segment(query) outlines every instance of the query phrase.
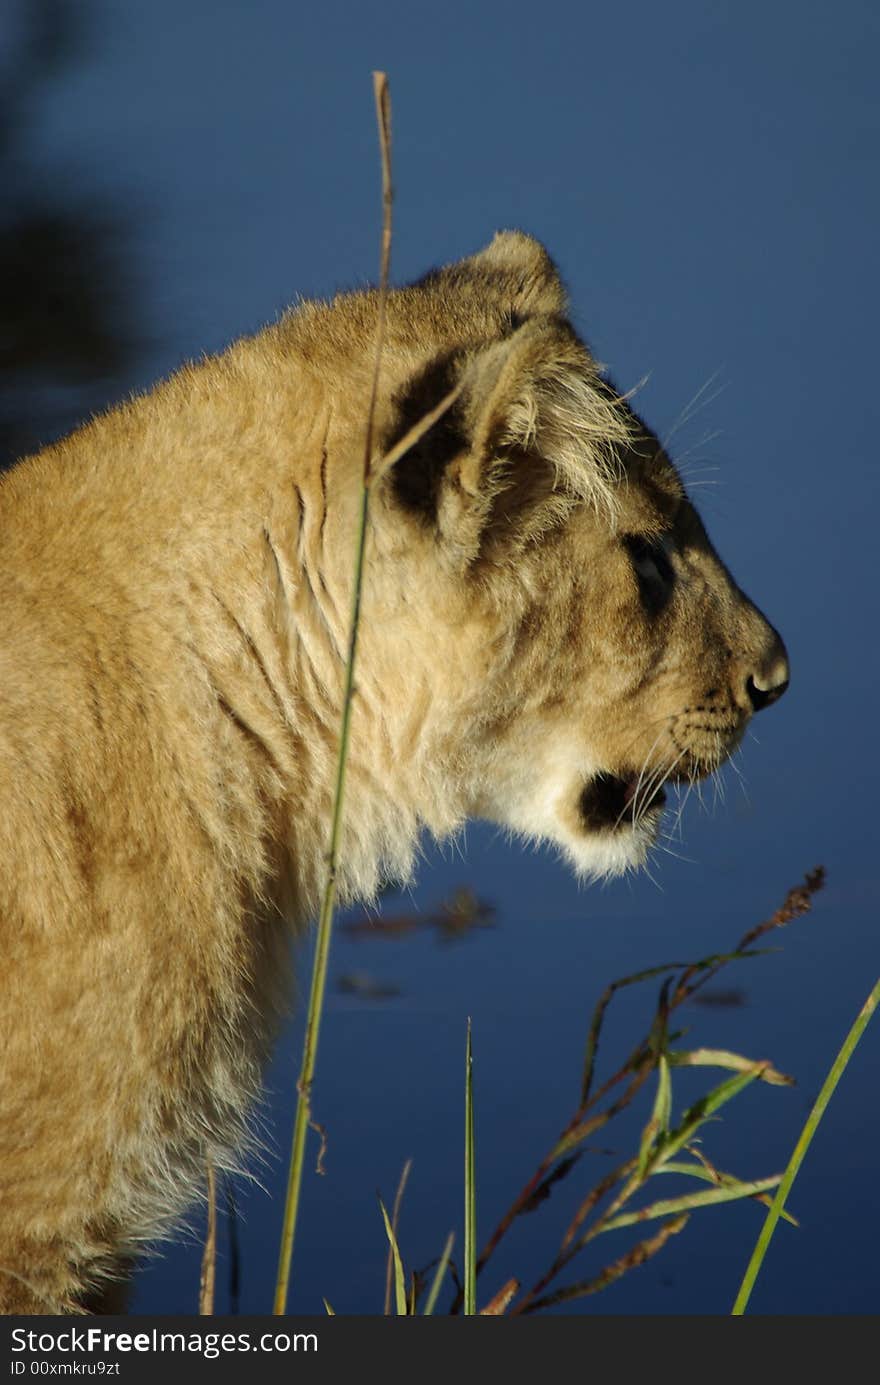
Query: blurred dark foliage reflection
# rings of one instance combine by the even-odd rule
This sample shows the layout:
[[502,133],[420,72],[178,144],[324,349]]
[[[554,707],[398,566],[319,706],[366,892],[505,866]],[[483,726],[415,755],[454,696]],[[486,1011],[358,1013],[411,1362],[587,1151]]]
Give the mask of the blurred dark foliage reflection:
[[43,162],[36,166],[27,136],[43,93],[56,75],[74,63],[90,41],[88,0],[19,0],[4,38],[4,59],[0,76],[0,185],[5,191],[0,210],[0,291],[3,306],[0,333],[0,468],[59,436],[121,389],[136,354],[132,286],[125,253],[126,227],[116,208],[71,190],[71,168],[54,171]]

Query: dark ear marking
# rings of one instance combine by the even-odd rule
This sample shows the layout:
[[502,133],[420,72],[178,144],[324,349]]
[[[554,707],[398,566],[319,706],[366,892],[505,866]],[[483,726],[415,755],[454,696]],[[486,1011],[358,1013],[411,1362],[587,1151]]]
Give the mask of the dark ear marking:
[[[429,522],[433,521],[437,513],[439,493],[443,475],[452,460],[468,448],[463,407],[458,399],[391,470],[391,483],[395,497],[402,507]],[[396,415],[394,423],[382,441],[382,451],[386,453],[457,384],[459,363],[455,354],[446,354],[435,359],[410,381],[395,399]]]

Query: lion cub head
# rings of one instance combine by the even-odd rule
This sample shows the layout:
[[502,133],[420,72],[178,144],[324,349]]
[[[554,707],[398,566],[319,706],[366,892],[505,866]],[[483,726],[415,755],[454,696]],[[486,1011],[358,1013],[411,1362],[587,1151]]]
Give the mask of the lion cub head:
[[[431,791],[441,826],[475,814],[561,847],[580,874],[613,875],[643,863],[661,825],[667,784],[697,780],[717,769],[738,745],[752,715],[778,698],[789,682],[786,653],[780,637],[738,587],[717,555],[664,447],[609,382],[565,317],[565,298],[556,271],[540,244],[519,233],[501,233],[483,253],[432,273],[390,297],[383,393],[384,452],[458,384],[462,389],[454,404],[375,486],[365,619],[364,701],[384,699],[386,756]],[[376,309],[373,295],[339,298],[329,311],[346,313],[346,330],[366,332]],[[348,481],[357,478],[358,456],[353,448]],[[383,758],[372,739],[373,772]]]

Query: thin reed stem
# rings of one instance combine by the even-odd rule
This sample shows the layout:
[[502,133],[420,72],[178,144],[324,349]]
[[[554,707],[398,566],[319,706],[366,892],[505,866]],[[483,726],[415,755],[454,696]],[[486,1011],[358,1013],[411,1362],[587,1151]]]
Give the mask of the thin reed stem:
[[346,770],[348,757],[369,506],[370,471],[373,446],[374,423],[384,336],[392,233],[392,199],[390,144],[390,98],[386,74],[376,71],[373,80],[382,165],[383,216],[374,365],[365,436],[363,482],[357,530],[350,627],[327,867],[320,913],[301,1068],[297,1085],[298,1099],[293,1133],[273,1311],[277,1315],[286,1314],[307,1131],[312,1121],[311,1093],[323,1006],[336,891],[339,845],[341,837]]
[[465,1315],[476,1315],[476,1202],[473,1094],[472,1077],[473,1073],[471,1021],[469,1017],[467,1025],[465,1079],[465,1144],[464,1189],[465,1200],[464,1217],[464,1297],[463,1310]]

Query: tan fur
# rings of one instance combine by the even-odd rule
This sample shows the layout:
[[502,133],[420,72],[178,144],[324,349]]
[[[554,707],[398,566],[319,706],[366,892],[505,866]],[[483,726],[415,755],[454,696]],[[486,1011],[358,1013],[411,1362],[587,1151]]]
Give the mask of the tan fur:
[[[360,474],[376,315],[374,292],[303,305],[275,325],[89,424],[0,479],[0,930],[0,1303],[6,1311],[76,1310],[101,1276],[171,1225],[195,1194],[208,1157],[220,1168],[236,1161],[284,986],[287,931],[313,914],[321,883],[339,723]],[[737,743],[752,709],[779,694],[787,676],[781,642],[719,563],[664,451],[614,391],[565,320],[565,295],[546,252],[526,236],[505,232],[480,254],[391,295],[378,411],[383,450],[462,378],[459,402],[380,483],[373,494],[340,886],[343,899],[372,896],[384,877],[409,875],[420,830],[445,835],[476,814],[559,845],[582,874],[610,874],[642,863],[661,818],[651,783],[713,770]]]

